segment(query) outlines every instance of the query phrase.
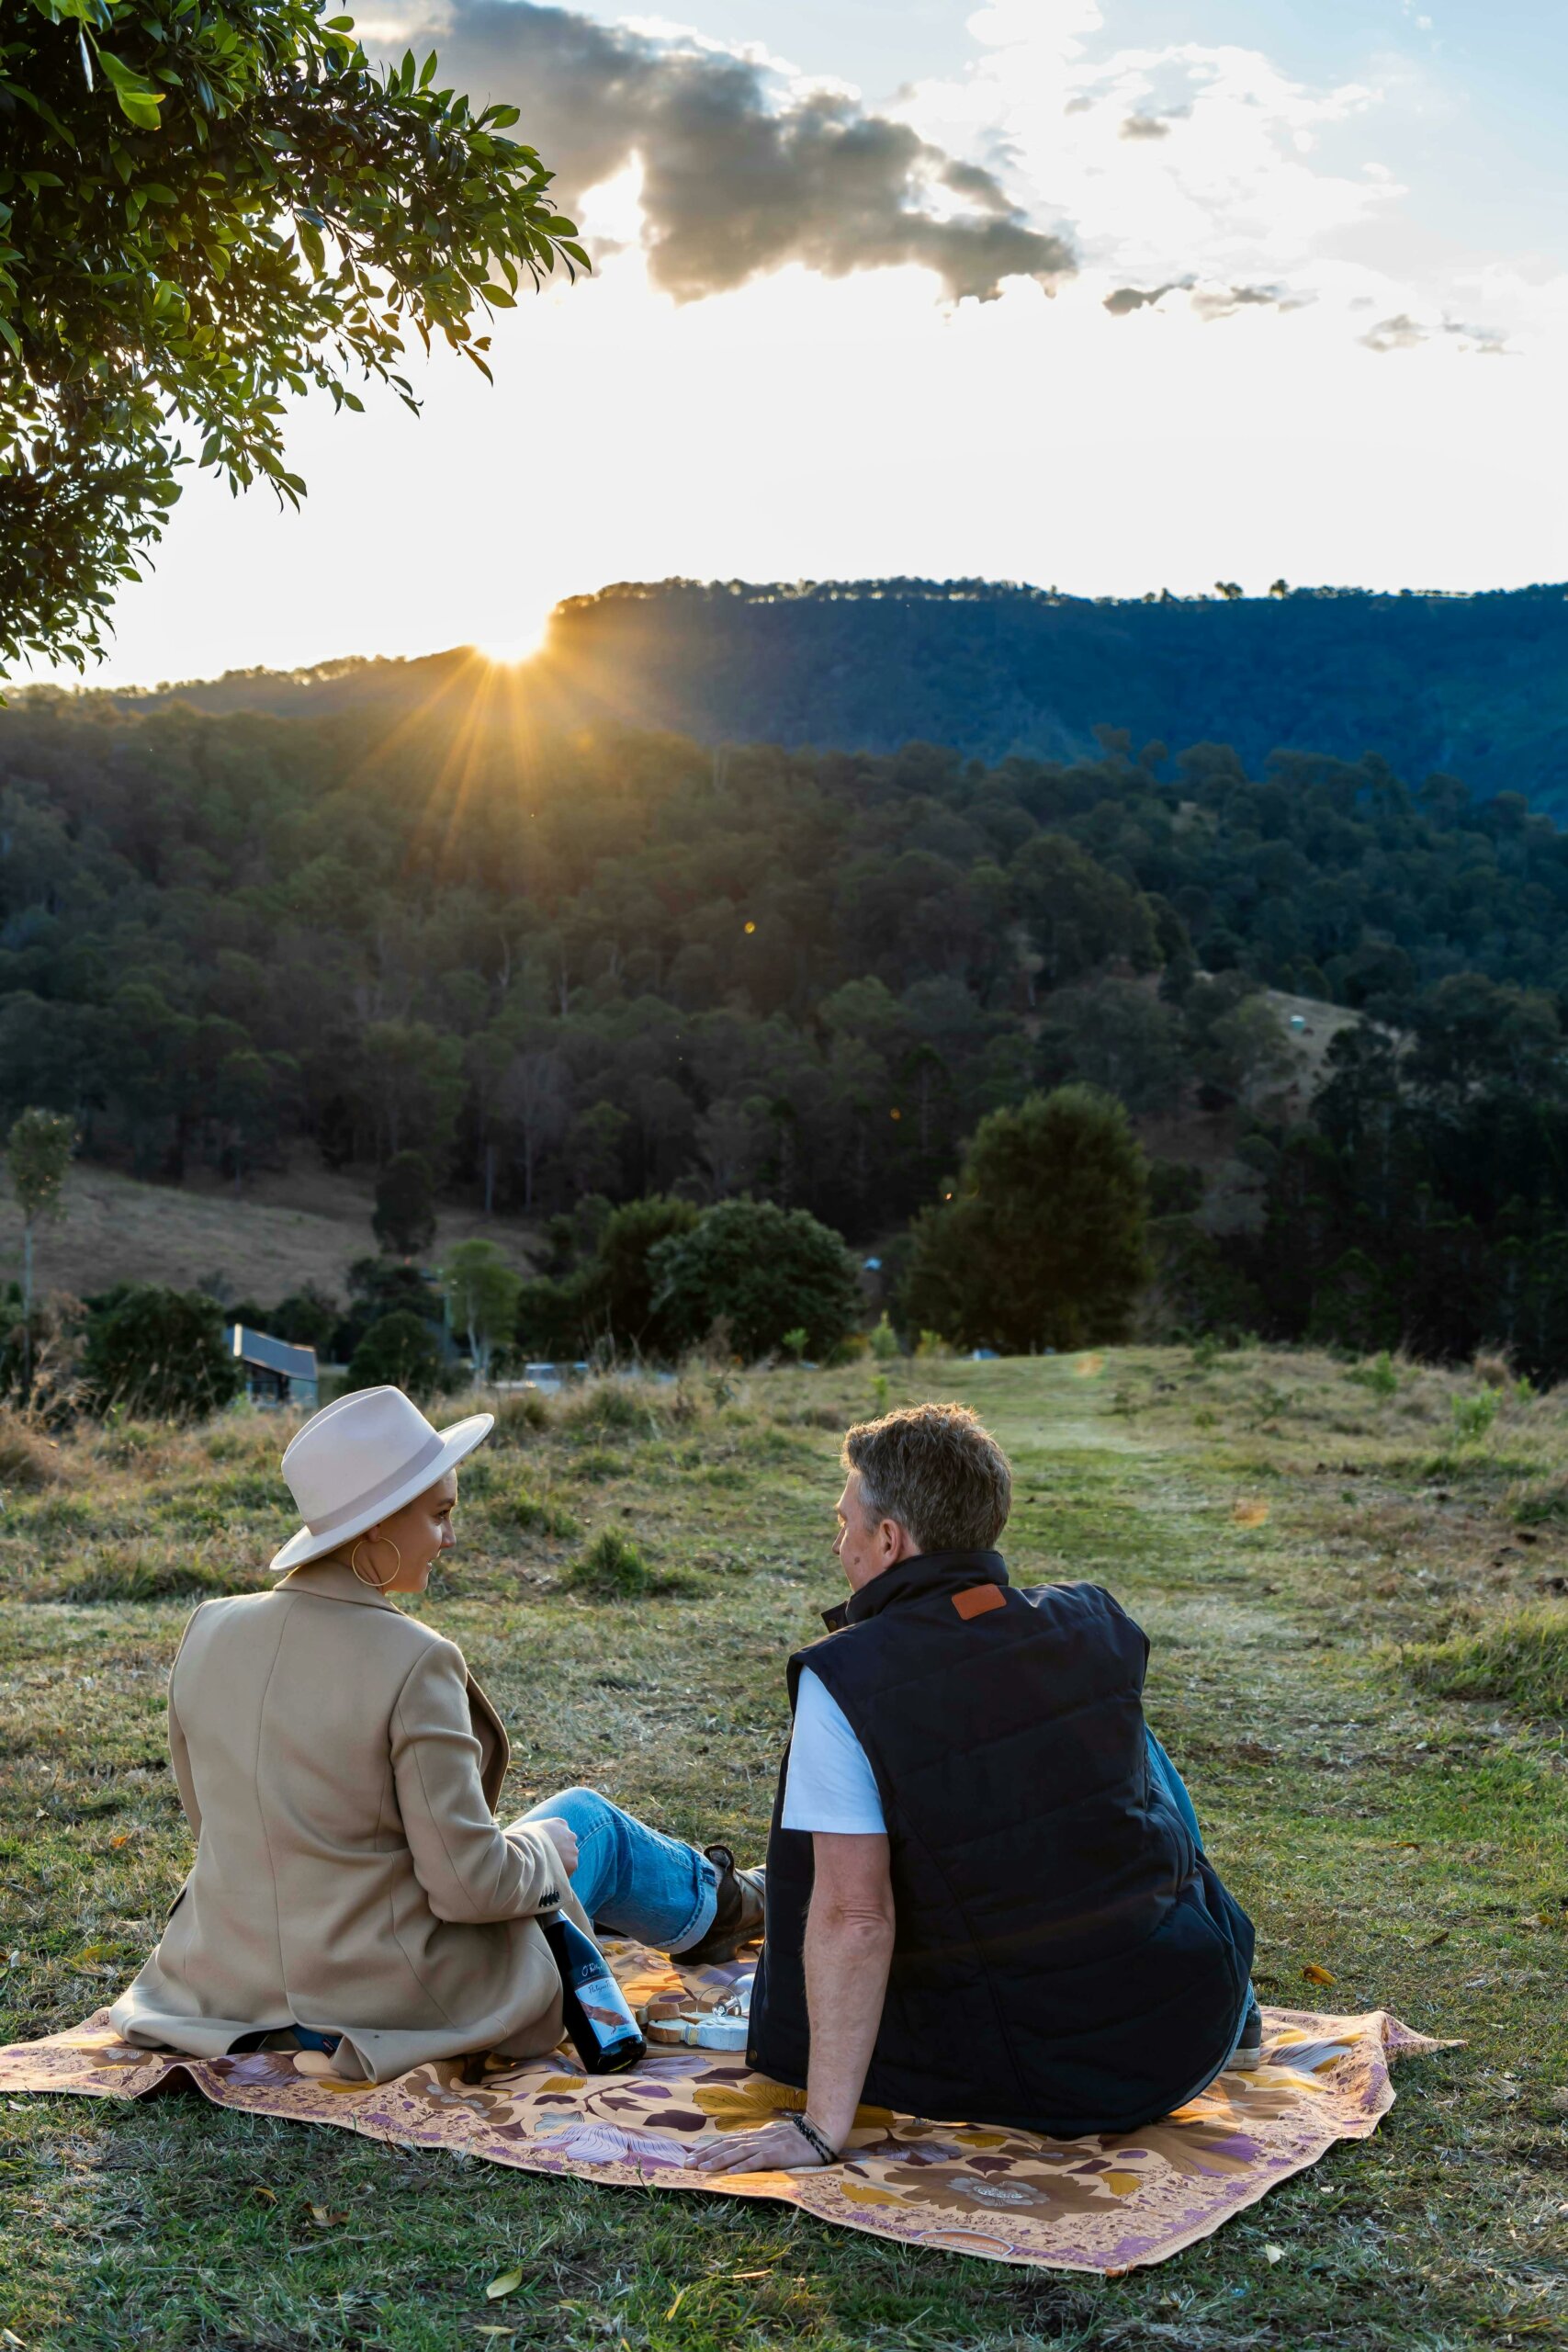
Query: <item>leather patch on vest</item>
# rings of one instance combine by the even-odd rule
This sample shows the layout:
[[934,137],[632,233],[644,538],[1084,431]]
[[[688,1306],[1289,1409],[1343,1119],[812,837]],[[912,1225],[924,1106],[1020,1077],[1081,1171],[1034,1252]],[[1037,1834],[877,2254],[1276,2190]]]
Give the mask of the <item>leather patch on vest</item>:
[[987,1582],[967,1588],[953,1595],[953,1605],[962,1620],[968,1621],[981,1614],[1005,1606],[1004,1593],[998,1586]]

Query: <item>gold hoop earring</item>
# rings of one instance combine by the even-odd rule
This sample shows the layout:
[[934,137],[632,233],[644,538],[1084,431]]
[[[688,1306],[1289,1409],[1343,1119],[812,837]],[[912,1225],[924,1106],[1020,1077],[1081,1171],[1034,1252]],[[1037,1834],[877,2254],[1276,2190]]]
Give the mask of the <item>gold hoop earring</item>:
[[[391,1538],[361,1535],[352,1546],[348,1564],[358,1581],[378,1593],[384,1593],[400,1577],[401,1566],[400,1551]],[[357,1555],[362,1544],[373,1546],[378,1543],[386,1544],[394,1553],[395,1566],[389,1577],[384,1580],[378,1578],[374,1574],[367,1575],[358,1564]]]

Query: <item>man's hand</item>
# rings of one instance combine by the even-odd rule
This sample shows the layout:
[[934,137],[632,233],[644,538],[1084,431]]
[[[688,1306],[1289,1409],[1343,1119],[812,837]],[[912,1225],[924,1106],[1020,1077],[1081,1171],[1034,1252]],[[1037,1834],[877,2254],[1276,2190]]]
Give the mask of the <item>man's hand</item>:
[[708,2173],[726,2174],[759,2171],[804,2171],[822,2168],[820,2157],[786,2117],[760,2133],[732,2134],[699,2145],[692,2154],[690,2168]]
[[528,1825],[547,1833],[560,1858],[563,1868],[569,1879],[575,1873],[579,1858],[578,1839],[567,1821],[559,1817],[545,1817]]

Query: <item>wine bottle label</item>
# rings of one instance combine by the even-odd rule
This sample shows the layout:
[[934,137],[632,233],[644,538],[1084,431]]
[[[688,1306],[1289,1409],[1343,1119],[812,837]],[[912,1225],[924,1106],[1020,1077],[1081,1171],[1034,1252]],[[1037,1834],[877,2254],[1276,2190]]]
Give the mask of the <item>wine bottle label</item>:
[[572,1971],[573,1990],[600,2045],[606,2047],[637,2030],[616,1983],[604,1973]]

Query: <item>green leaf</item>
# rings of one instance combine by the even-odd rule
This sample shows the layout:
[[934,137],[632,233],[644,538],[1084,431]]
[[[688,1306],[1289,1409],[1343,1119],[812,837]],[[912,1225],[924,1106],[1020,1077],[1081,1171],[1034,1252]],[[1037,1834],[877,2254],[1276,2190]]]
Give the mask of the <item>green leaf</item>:
[[422,90],[429,86],[437,68],[437,54],[433,51],[428,55],[420,74],[418,85]]
[[121,114],[138,129],[155,130],[161,126],[159,109],[163,102],[161,96],[151,93],[117,88],[116,96]]
[[321,277],[325,268],[325,255],[323,243],[319,231],[308,220],[299,220],[296,223],[296,232],[299,245],[316,276]]

